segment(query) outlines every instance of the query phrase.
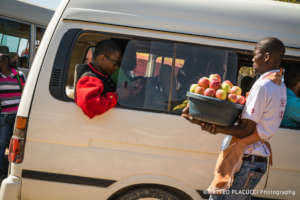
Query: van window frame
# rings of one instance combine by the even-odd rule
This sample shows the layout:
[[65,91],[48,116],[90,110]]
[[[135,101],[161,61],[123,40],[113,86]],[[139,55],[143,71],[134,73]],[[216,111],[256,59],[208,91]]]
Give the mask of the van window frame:
[[[232,51],[237,55],[238,49],[232,48],[223,47],[193,43],[185,42],[174,40],[156,39],[158,38],[145,37],[133,36],[125,34],[118,34],[114,33],[97,31],[93,30],[71,29],[65,32],[58,49],[57,56],[56,54],[54,65],[52,72],[51,81],[53,78],[53,71],[56,65],[63,66],[63,79],[59,79],[64,84],[60,85],[60,92],[56,91],[56,95],[51,91],[51,95],[60,100],[69,102],[74,100],[70,98],[66,95],[65,86],[67,75],[69,72],[70,64],[72,57],[72,50],[78,39],[82,34],[87,33],[97,33],[110,36],[112,38],[121,38],[129,41],[135,39],[145,41],[166,42],[174,44],[179,44],[177,43],[188,45],[193,45],[197,46],[213,48],[219,50]],[[145,108],[136,108],[124,106],[118,104],[117,108],[122,108],[140,110],[163,113],[174,114],[179,114],[179,113],[167,111],[162,111],[152,110]],[[71,37],[66,37],[67,41],[65,41],[64,37],[68,32],[73,30],[77,30],[77,34],[75,34]],[[66,48],[66,43],[69,43],[68,48]],[[58,59],[58,55],[62,59]],[[235,72],[236,77],[238,72]],[[53,88],[49,90],[53,91]],[[64,51],[66,53],[63,53],[63,49]],[[88,49],[91,47],[90,45]],[[86,54],[87,50],[85,53]]]

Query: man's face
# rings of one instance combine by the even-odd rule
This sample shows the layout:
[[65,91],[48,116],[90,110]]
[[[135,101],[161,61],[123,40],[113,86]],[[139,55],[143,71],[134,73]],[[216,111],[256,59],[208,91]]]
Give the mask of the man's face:
[[8,64],[9,60],[8,62],[8,56],[4,54],[1,54],[0,52],[0,65],[7,66],[8,66],[9,62]]
[[266,64],[265,57],[265,53],[263,52],[262,51],[260,47],[256,46],[253,53],[254,53],[252,60],[253,64],[253,68],[255,69],[256,73],[263,73],[265,72]]
[[110,75],[116,71],[120,66],[121,58],[120,52],[116,51],[110,54],[104,55],[102,55],[102,54],[96,57],[96,65],[100,66],[101,69],[106,73]]

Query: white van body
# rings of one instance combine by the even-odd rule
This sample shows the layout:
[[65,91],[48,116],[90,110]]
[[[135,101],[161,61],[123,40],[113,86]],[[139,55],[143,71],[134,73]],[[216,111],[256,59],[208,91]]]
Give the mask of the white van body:
[[[54,15],[46,30],[30,71],[17,115],[28,119],[24,156],[22,163],[11,163],[8,177],[2,182],[0,200],[42,200],[85,199],[116,199],[136,187],[161,187],[175,194],[180,194],[194,200],[202,199],[200,193],[207,188],[212,179],[216,160],[224,134],[214,136],[202,131],[200,127],[191,124],[178,115],[116,107],[101,115],[89,120],[74,102],[61,101],[51,95],[49,85],[59,46],[65,33],[72,29],[163,40],[181,42],[233,49],[249,52],[253,50],[256,42],[264,37],[273,36],[282,40],[287,47],[286,56],[300,61],[300,5],[271,1],[203,0],[199,1],[191,0],[184,1],[178,0],[169,1],[133,0],[63,0]],[[300,131],[281,127],[270,142],[273,148],[273,165],[270,170],[268,185],[265,193],[259,193],[255,195],[277,199],[300,199],[300,168],[299,152]],[[258,191],[263,188],[266,175],[257,187]],[[283,194],[277,195],[276,191],[292,191],[287,195]]]

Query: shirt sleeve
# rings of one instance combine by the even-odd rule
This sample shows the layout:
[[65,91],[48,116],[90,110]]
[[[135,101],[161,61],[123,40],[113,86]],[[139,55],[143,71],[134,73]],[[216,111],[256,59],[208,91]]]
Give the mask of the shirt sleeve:
[[89,118],[93,118],[94,116],[99,115],[105,112],[116,105],[117,101],[118,98],[116,93],[112,92],[108,92],[103,95],[104,86],[102,81],[99,79],[95,77],[91,76],[84,76],[79,79],[79,80],[76,85],[76,103],[83,111]]

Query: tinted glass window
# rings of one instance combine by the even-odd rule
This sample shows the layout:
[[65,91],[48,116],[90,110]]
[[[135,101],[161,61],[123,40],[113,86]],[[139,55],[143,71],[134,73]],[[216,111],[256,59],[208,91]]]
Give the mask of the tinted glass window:
[[[140,108],[165,112],[180,112],[180,110],[174,109],[186,99],[186,93],[189,89],[190,85],[197,82],[200,77],[207,76],[214,73],[220,74],[223,80],[230,80],[235,84],[237,73],[237,56],[233,51],[203,46],[180,43],[157,41],[130,40],[124,52],[118,83],[118,90],[121,91],[126,89],[130,91],[128,98],[119,99],[119,104],[126,107]],[[121,78],[122,76],[130,77],[128,79]]]

